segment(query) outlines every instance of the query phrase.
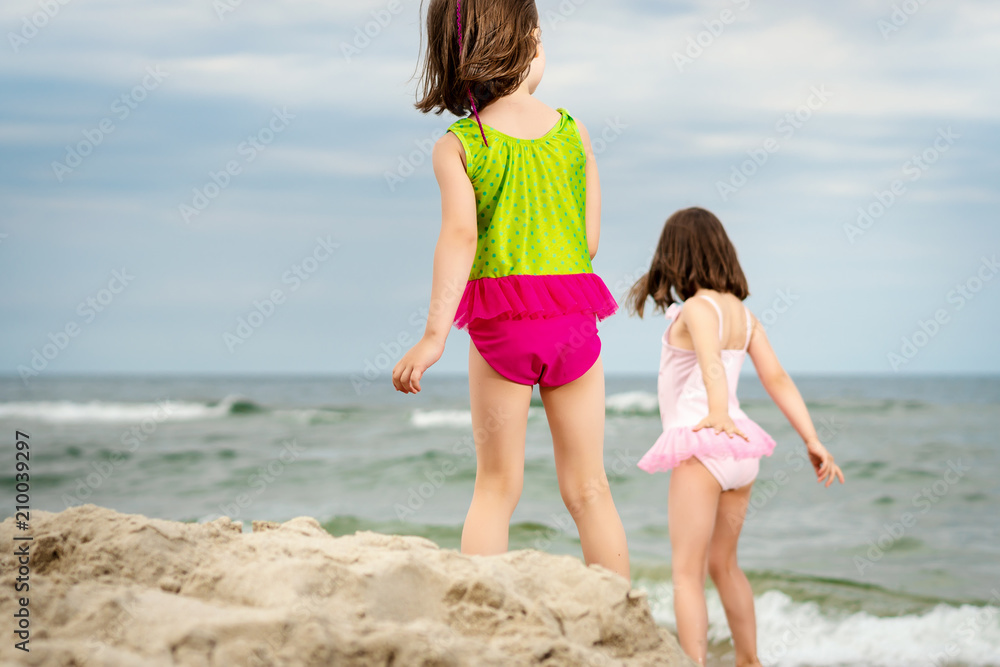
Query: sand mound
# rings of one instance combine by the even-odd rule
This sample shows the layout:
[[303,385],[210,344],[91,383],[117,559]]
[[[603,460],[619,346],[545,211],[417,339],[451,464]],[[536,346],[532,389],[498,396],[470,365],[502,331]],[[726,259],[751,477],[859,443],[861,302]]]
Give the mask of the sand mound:
[[[598,567],[587,568],[575,558],[524,550],[494,557],[468,557],[416,537],[389,536],[366,532],[334,539],[313,518],[297,518],[282,524],[255,521],[253,534],[225,518],[201,525],[150,519],[89,505],[57,513],[33,512],[30,585],[31,653],[14,650],[11,638],[0,646],[2,664],[131,666],[135,665],[246,666],[296,665],[393,666],[510,666],[525,665],[608,666],[687,665],[671,635],[654,624],[646,598],[620,577]],[[9,634],[11,609],[17,609],[11,585],[0,587],[0,604]],[[17,532],[11,519],[0,524],[0,544],[9,545]],[[11,548],[0,553],[0,570],[8,574],[17,568]]]

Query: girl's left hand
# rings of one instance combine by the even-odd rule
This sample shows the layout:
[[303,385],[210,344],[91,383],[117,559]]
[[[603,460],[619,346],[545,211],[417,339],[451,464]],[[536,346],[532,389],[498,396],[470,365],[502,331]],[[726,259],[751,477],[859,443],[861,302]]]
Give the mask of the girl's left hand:
[[444,350],[444,345],[429,339],[425,336],[404,355],[396,365],[393,370],[392,378],[394,387],[404,393],[417,393],[421,390],[420,385],[420,380],[424,372],[431,366],[439,360]]
[[828,488],[838,478],[841,484],[845,483],[844,475],[841,469],[834,461],[833,455],[817,440],[813,440],[806,443],[809,458],[816,472],[817,477],[817,481],[821,483],[825,482],[824,486]]
[[705,428],[713,428],[716,434],[724,432],[731,438],[736,435],[748,441],[748,437],[738,428],[728,414],[722,415],[716,415],[710,414],[692,429],[696,432]]

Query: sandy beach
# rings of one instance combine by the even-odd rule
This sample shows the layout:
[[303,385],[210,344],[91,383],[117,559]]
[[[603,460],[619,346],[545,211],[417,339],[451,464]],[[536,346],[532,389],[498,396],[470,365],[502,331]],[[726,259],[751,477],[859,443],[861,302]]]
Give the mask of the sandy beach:
[[[221,665],[340,665],[507,666],[520,665],[613,666],[688,665],[671,634],[655,624],[646,596],[617,575],[574,558],[527,550],[490,557],[468,557],[424,539],[363,532],[337,538],[326,532],[314,518],[301,517],[282,523],[254,522],[250,533],[226,517],[204,524],[173,522],[120,513],[88,504],[58,513],[32,512],[30,569],[30,654],[15,650],[8,641],[0,649],[3,664],[44,665]],[[11,544],[16,531],[12,518],[0,523],[0,542]],[[12,587],[4,586],[0,595],[2,609],[17,609]],[[17,569],[12,550],[5,550],[0,560],[4,573]]]

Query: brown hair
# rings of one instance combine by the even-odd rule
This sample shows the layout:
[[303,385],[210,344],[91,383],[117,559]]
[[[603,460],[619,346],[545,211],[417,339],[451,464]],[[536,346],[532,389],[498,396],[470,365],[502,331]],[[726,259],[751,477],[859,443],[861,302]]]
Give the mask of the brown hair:
[[482,109],[496,99],[512,93],[522,83],[537,52],[537,40],[533,32],[538,26],[538,14],[534,0],[461,0],[463,37],[462,53],[459,53],[456,0],[430,0],[427,13],[427,48],[420,77],[421,97],[415,105],[422,113],[434,112],[439,115],[446,110],[457,116],[465,116],[471,111],[470,90],[478,107]]
[[647,297],[652,297],[658,309],[663,311],[674,302],[686,300],[694,295],[698,289],[709,289],[732,294],[743,300],[749,296],[748,284],[739,263],[736,251],[719,219],[713,213],[701,208],[689,208],[675,212],[665,223],[649,270],[630,289],[626,298],[629,311],[642,317]]

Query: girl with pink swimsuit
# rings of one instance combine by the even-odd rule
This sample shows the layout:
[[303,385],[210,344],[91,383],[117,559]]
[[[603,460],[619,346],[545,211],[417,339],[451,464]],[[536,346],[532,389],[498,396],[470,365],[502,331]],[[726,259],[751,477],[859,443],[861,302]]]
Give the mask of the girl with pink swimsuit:
[[450,112],[461,117],[435,145],[432,161],[441,192],[442,224],[435,254],[429,314],[423,337],[393,369],[393,385],[403,393],[418,393],[424,372],[441,357],[451,325],[467,328],[471,338],[469,353],[469,389],[477,463],[475,488],[462,533],[463,554],[496,554],[507,550],[510,519],[522,490],[527,416],[534,384],[538,384],[552,436],[560,493],[578,528],[586,563],[597,563],[628,578],[629,566],[625,533],[610,492],[603,459],[605,406],[604,379],[596,322],[616,312],[617,303],[592,268],[600,234],[600,189],[596,162],[586,128],[563,109],[553,109],[533,97],[546,65],[534,0],[430,0],[427,12],[427,43],[419,111]]
[[704,209],[692,208],[676,212],[666,221],[649,271],[639,279],[628,294],[629,309],[641,317],[649,296],[671,322],[663,336],[657,395],[664,431],[637,465],[649,473],[671,470],[668,505],[675,607],[679,644],[699,664],[706,664],[708,619],[704,591],[706,570],[711,576],[725,609],[739,666],[760,664],[756,655],[756,628],[752,590],[737,562],[737,544],[761,457],[770,455],[775,445],[773,439],[741,410],[736,391],[743,362],[748,354],[764,387],[804,441],[819,482],[829,487],[836,478],[844,482],[843,474],[819,439],[801,395],[779,362],[760,323],[742,303],[750,293],[735,250],[718,218]]

